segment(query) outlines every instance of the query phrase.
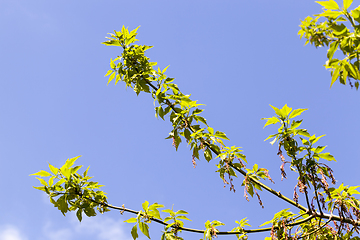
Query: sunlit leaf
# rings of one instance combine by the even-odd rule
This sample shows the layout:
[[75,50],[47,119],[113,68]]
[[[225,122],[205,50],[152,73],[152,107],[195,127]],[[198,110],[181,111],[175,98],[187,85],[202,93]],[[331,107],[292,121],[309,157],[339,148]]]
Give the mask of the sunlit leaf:
[[38,172],[33,174],[30,174],[30,176],[34,175],[35,176],[47,177],[53,175],[43,170],[42,170]]
[[353,0],[343,0],[343,6],[346,11],[350,6],[352,4]]
[[321,5],[326,9],[336,10],[340,10],[340,9],[337,3],[333,0],[328,0],[330,1],[317,1],[315,2]]

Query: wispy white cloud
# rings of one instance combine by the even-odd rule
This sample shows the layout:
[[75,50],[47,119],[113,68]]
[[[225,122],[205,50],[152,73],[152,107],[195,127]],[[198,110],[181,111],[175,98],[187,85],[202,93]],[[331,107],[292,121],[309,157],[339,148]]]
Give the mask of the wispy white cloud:
[[27,239],[21,232],[17,227],[10,225],[6,225],[4,226],[0,226],[0,239],[3,240],[27,240]]
[[125,232],[123,220],[114,220],[110,218],[91,218],[85,218],[79,225],[78,221],[74,231],[78,234],[86,233],[91,236],[96,236],[96,239],[101,240],[105,240],[132,239],[130,233]]
[[69,215],[69,227],[64,228],[60,228],[53,223],[49,222],[44,226],[43,231],[43,235],[44,239],[51,240],[68,240],[83,239],[106,240],[116,240],[120,239],[125,240],[132,240],[130,232],[124,230],[125,225],[122,220],[116,220],[102,216],[89,218],[84,217],[82,222],[80,223],[76,218]]
[[[68,226],[64,227],[63,222],[61,228],[56,222],[49,221],[44,225],[41,233],[35,233],[37,237],[36,239],[45,240],[83,240],[87,239],[96,240],[132,240],[130,231],[126,226],[122,219],[115,220],[111,218],[103,216],[93,217],[90,218],[84,217],[81,223],[77,220],[75,216],[69,214],[67,217],[68,221],[65,221],[66,225]],[[33,233],[28,233],[21,231],[19,227],[9,224],[7,225],[0,225],[0,240],[26,240],[31,239],[28,237],[35,234]]]

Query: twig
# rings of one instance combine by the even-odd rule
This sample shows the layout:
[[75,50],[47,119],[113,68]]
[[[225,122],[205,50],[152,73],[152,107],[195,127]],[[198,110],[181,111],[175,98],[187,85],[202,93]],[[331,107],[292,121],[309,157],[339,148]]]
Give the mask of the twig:
[[317,229],[316,229],[309,233],[298,238],[299,239],[301,239],[311,235],[312,234],[316,233],[317,232],[323,228],[325,226],[332,220],[330,219],[320,227]]

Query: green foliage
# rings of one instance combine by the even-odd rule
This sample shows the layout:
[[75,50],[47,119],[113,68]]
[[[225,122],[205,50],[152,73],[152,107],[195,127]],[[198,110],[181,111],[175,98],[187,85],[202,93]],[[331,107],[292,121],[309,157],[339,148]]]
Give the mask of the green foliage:
[[248,224],[248,220],[245,218],[243,218],[243,219],[239,221],[235,221],[236,225],[237,224],[239,225],[233,229],[232,230],[231,232],[239,232],[236,235],[236,236],[238,240],[247,239],[247,236],[245,232],[244,231],[244,227],[246,226],[250,226],[252,225]]
[[[83,212],[88,217],[96,215],[96,209],[100,214],[110,210],[106,207],[107,199],[105,192],[98,190],[104,185],[99,185],[98,182],[89,181],[92,177],[87,176],[88,169],[81,175],[76,172],[83,166],[78,166],[72,167],[76,160],[81,156],[78,156],[67,160],[63,166],[59,168],[57,168],[49,164],[50,172],[47,172],[43,170],[30,175],[39,176],[41,177],[36,177],[40,182],[42,186],[33,188],[46,192],[49,196],[51,203],[61,211],[64,216],[69,211],[76,211],[76,215],[79,221],[81,221]],[[47,182],[44,178],[47,178],[50,177]]]
[[[245,197],[257,195],[261,207],[262,203],[257,190],[265,190],[299,209],[299,213],[296,214],[284,209],[274,215],[273,219],[260,226],[271,224],[270,228],[246,230],[245,227],[249,225],[246,218],[236,222],[237,226],[230,232],[221,232],[216,228],[225,224],[219,221],[205,222],[205,230],[188,229],[184,225],[183,220],[191,221],[184,210],[165,209],[160,212],[169,214],[162,220],[159,209],[165,207],[157,203],[150,205],[148,201],[143,202],[141,210],[136,211],[107,204],[106,194],[100,190],[101,185],[91,181],[87,175],[89,168],[81,175],[77,173],[82,166],[73,166],[78,157],[68,159],[62,167],[58,168],[49,164],[50,172],[42,170],[34,174],[41,184],[37,189],[46,192],[50,198],[50,202],[65,215],[69,211],[76,211],[77,218],[81,222],[83,213],[88,216],[96,216],[96,211],[103,213],[112,209],[130,212],[137,215],[124,222],[134,223],[131,233],[134,240],[138,238],[138,229],[150,239],[149,225],[152,221],[165,225],[161,240],[183,239],[177,235],[182,231],[202,232],[204,240],[209,240],[222,234],[234,234],[238,239],[247,239],[249,233],[269,231],[272,239],[360,239],[351,235],[359,231],[360,219],[360,202],[354,195],[360,194],[357,190],[358,186],[346,186],[342,184],[337,188],[329,188],[328,179],[335,185],[335,179],[331,168],[321,160],[336,161],[331,154],[324,151],[326,146],[316,144],[323,136],[310,135],[306,129],[299,128],[304,120],[296,120],[306,109],[293,109],[285,104],[281,109],[270,105],[275,112],[274,116],[267,118],[264,127],[276,124],[280,125],[275,134],[271,134],[266,140],[272,139],[271,144],[278,144],[278,154],[282,162],[280,169],[282,177],[286,179],[285,164],[290,164],[290,169],[299,175],[294,190],[293,201],[267,186],[261,181],[267,179],[273,182],[267,170],[255,164],[251,167],[246,166],[247,160],[240,147],[224,145],[223,140],[229,140],[225,133],[213,129],[202,115],[203,109],[198,108],[203,105],[190,99],[190,95],[183,94],[174,82],[174,78],[170,78],[165,75],[166,69],[155,68],[156,64],[145,56],[145,51],[152,47],[144,45],[135,45],[138,28],[130,31],[123,26],[121,31],[114,31],[103,45],[122,47],[122,55],[110,60],[110,70],[107,71],[108,83],[115,81],[115,85],[121,80],[127,87],[131,87],[137,95],[142,92],[151,94],[155,104],[155,116],[165,120],[167,115],[172,126],[168,139],[171,139],[176,150],[184,139],[192,149],[192,162],[196,167],[196,159],[200,159],[199,152],[203,151],[204,158],[209,162],[214,159],[218,159],[217,170],[223,182],[230,185],[230,190],[235,191],[233,180],[239,174],[244,176],[243,182]],[[353,1],[344,0],[342,9],[334,0],[317,2],[324,7],[324,11],[315,18],[308,17],[302,23],[299,34],[315,46],[329,46],[327,66],[332,72],[331,86],[338,78],[344,85],[349,78],[356,80],[354,87],[358,88],[359,70],[358,52],[359,48],[359,28],[354,21],[360,23],[360,8],[347,12]],[[298,191],[304,195],[307,207],[298,204]],[[346,57],[341,60],[334,58],[338,47]],[[344,21],[350,21],[352,29],[348,28]],[[326,22],[318,23],[320,17],[326,18]],[[334,226],[329,225],[330,220],[335,221]],[[333,215],[336,210],[340,216]],[[322,212],[327,210],[330,214]],[[291,232],[295,226],[295,231]]]
[[260,225],[260,227],[268,224],[272,224],[276,226],[280,226],[281,224],[281,222],[286,221],[290,218],[296,215],[295,213],[289,212],[290,209],[288,208],[286,209],[284,209],[279,212],[275,214],[273,219],[264,223]]
[[[298,198],[297,189],[306,196],[309,212],[314,213],[318,211],[322,214],[322,209],[330,211],[332,214],[336,209],[339,213],[340,217],[348,217],[351,219],[359,219],[360,215],[359,201],[351,195],[360,193],[355,189],[360,186],[351,187],[340,185],[339,189],[330,188],[326,178],[331,178],[333,185],[336,182],[330,167],[319,161],[322,159],[329,161],[335,161],[335,158],[329,153],[322,153],[326,146],[314,146],[324,135],[319,136],[311,135],[304,129],[297,129],[303,120],[294,120],[290,121],[290,119],[298,116],[306,109],[299,109],[293,110],[286,105],[281,109],[271,106],[275,110],[276,116],[269,118],[262,118],[267,121],[265,126],[272,124],[279,123],[278,133],[271,135],[266,139],[275,138],[271,143],[279,142],[278,154],[283,163],[281,167],[282,176],[286,179],[286,175],[284,167],[285,163],[290,163],[290,169],[298,173],[298,182],[295,186],[294,191],[294,199],[297,203]],[[287,211],[290,209],[285,209],[274,215],[273,219],[264,223],[262,226],[271,223],[277,229],[276,233],[272,229],[272,234],[274,234],[280,239],[286,238],[292,235],[288,233],[292,227],[287,225],[288,218],[296,215]],[[311,219],[302,224],[298,235],[302,231],[303,235],[308,236],[314,236],[318,235],[320,230],[316,228],[316,221],[311,223]],[[332,228],[323,228],[328,223],[323,223],[321,230],[324,239],[330,239],[329,236],[333,236]],[[291,161],[286,161],[282,151],[283,147]],[[311,194],[308,190],[313,188],[312,198],[310,199]],[[316,209],[314,202],[317,203],[318,208]],[[305,214],[300,212],[300,217]],[[324,200],[325,195],[328,197]],[[325,205],[326,201],[329,204]]]
[[219,226],[225,225],[225,224],[219,221],[215,220],[211,222],[208,220],[205,224],[205,228],[206,228],[204,232],[204,238],[199,240],[212,240],[213,237],[217,237],[217,233],[220,232],[215,228]]
[[161,219],[160,217],[160,213],[158,209],[159,208],[163,208],[164,206],[160,204],[156,203],[153,204],[149,206],[149,202],[145,201],[142,205],[143,209],[139,211],[136,218],[131,218],[123,222],[132,223],[136,223],[133,227],[131,231],[132,236],[134,240],[138,238],[137,227],[138,225],[139,227],[141,232],[150,239],[149,232],[149,228],[148,224],[154,219]]
[[[185,214],[189,214],[187,212],[183,210],[179,210],[175,212],[171,209],[162,210],[162,212],[165,212],[170,214],[171,215],[167,217],[164,220],[164,222],[169,224],[165,227],[165,231],[163,232],[162,239],[170,239],[168,240],[175,239],[183,239],[179,237],[178,236],[178,232],[181,232],[181,230],[184,226],[184,222],[181,220],[185,220],[192,221],[186,217]],[[171,221],[170,222],[170,223],[167,222]],[[168,230],[171,229],[171,231]]]
[[[348,10],[353,0],[344,0],[342,8],[333,0],[328,1],[322,1],[316,2],[324,7],[323,12],[312,17],[308,17],[300,24],[301,29],[298,33],[300,38],[305,37],[307,40],[305,44],[310,43],[317,47],[323,47],[325,46],[329,48],[327,55],[328,60],[325,65],[326,68],[331,70],[331,75],[332,77],[330,87],[338,80],[345,85],[348,81],[351,87],[353,87],[352,81],[355,81],[355,88],[358,89],[360,76],[359,68],[360,64],[359,58],[360,42],[359,38],[360,30],[359,24],[360,22],[360,6],[355,9],[350,11]],[[334,55],[339,48],[344,57],[343,59],[334,58]],[[325,21],[319,22],[320,18],[325,18]],[[340,56],[341,54],[336,55]]]
[[[227,147],[222,140],[229,140],[225,133],[218,131],[209,126],[205,118],[200,115],[204,109],[197,108],[202,105],[190,99],[190,95],[184,95],[176,84],[174,84],[174,78],[169,78],[164,74],[167,68],[163,70],[159,68],[155,69],[156,63],[151,62],[149,58],[145,56],[145,51],[152,47],[144,45],[126,44],[136,42],[136,29],[130,32],[124,27],[121,32],[114,31],[114,34],[110,34],[109,40],[102,44],[110,46],[120,46],[123,50],[122,54],[110,62],[111,69],[107,72],[106,76],[110,75],[108,83],[115,79],[115,85],[120,81],[124,81],[127,87],[132,87],[137,95],[141,92],[151,93],[155,104],[155,116],[163,119],[168,114],[172,125],[172,129],[167,139],[173,139],[173,146],[177,149],[182,141],[185,140],[192,150],[192,155],[194,168],[196,164],[196,159],[200,159],[199,151],[203,151],[204,158],[209,162],[214,158],[220,157],[218,165],[220,177],[226,184],[230,184],[230,189],[235,190],[232,181],[232,177],[236,177],[235,171],[245,167],[246,157],[241,152],[240,147]],[[232,162],[236,158],[240,163]],[[225,175],[230,179],[225,181]]]

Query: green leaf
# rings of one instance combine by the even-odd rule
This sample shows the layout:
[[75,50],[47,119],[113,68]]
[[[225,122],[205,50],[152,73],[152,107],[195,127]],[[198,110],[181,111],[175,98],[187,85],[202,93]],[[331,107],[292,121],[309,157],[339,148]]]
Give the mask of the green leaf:
[[80,157],[81,157],[81,155],[70,159],[67,159],[66,163],[63,165],[67,168],[68,168],[72,167],[76,160]]
[[210,127],[207,128],[207,129],[210,134],[213,135],[214,135],[214,129]]
[[164,222],[167,222],[173,219],[172,217],[166,217],[164,220]]
[[84,213],[89,217],[94,216],[96,216],[96,214],[95,210],[91,207],[90,206],[84,209]]
[[36,173],[28,175],[31,176],[32,176],[32,175],[44,177],[52,176],[53,175],[43,170],[40,171]]
[[193,116],[196,121],[199,122],[199,121],[205,124],[206,126],[207,124],[206,119],[201,116],[193,115],[195,116]]
[[108,80],[108,84],[107,82],[108,85],[114,78],[116,74],[114,71],[110,76]]
[[279,122],[281,121],[276,117],[274,116],[275,117],[267,118],[263,118],[260,120],[267,120],[267,121],[264,126],[263,128],[264,128],[269,125],[278,123]]
[[105,77],[109,75],[114,71],[112,70],[108,70],[105,76]]
[[231,140],[230,139],[226,137],[225,133],[218,131],[216,131],[215,136],[215,137],[227,140]]
[[110,67],[113,69],[115,69],[116,66],[113,60],[111,58],[110,63]]
[[353,0],[343,0],[343,6],[346,11],[350,6],[352,4]]
[[291,128],[294,129],[300,126],[302,122],[302,120],[298,120],[300,121],[293,121],[291,125]]
[[332,42],[330,45],[330,47],[327,54],[328,59],[331,60],[334,54],[338,47],[339,43],[339,41],[334,41],[336,42]]
[[284,117],[286,118],[292,110],[292,108],[288,107],[286,103],[281,110],[280,110]]
[[175,213],[176,215],[181,214],[187,214],[189,213],[183,210],[179,210]]
[[86,177],[89,169],[90,167],[89,165],[88,167],[84,173],[83,174],[84,177]]
[[148,225],[142,222],[139,222],[139,227],[142,233],[150,239]]
[[329,161],[336,161],[334,157],[329,153],[319,153],[318,155],[319,157]]
[[80,209],[78,209],[76,213],[76,215],[80,223],[82,220],[82,210]]
[[69,169],[64,167],[65,166],[61,167],[60,172],[61,170],[61,173],[65,178],[70,179],[70,176],[71,174]]
[[182,219],[191,221],[193,221],[189,219],[185,216],[177,216],[176,219]]
[[341,67],[339,66],[338,65],[332,73],[332,78],[331,82],[330,87],[331,88],[333,84],[337,79],[339,75],[340,69]]
[[308,130],[302,129],[298,129],[300,130],[296,130],[296,133],[302,136],[309,137],[310,137],[310,134],[306,131]]
[[170,213],[171,215],[176,214],[172,211],[174,210],[168,209],[164,209],[166,210],[162,210],[162,212]]
[[320,153],[327,147],[325,146],[317,146],[315,150],[314,149],[314,153]]
[[345,60],[344,65],[345,67],[350,74],[351,76],[352,77],[356,79],[358,79],[359,75],[358,77],[358,71],[356,71],[356,69],[353,64],[350,63],[346,61]]
[[65,195],[61,196],[56,202],[56,205],[60,211],[61,211],[64,216],[65,216],[65,214],[68,210],[68,205],[65,198]]
[[302,114],[302,112],[303,112],[309,109],[296,109],[294,110],[293,110],[289,116],[289,119],[294,118]]
[[219,221],[215,220],[211,222],[213,227],[224,225],[225,225],[225,224]]
[[[333,28],[333,34],[337,36],[343,36],[347,35],[348,31],[349,31],[347,27],[343,24],[340,25],[336,24],[332,24],[331,27],[332,30]],[[347,45],[348,41],[341,43]]]
[[210,149],[208,147],[204,152],[204,156],[207,161],[210,162],[208,161],[212,160],[212,154]]
[[318,137],[314,137],[316,136],[314,135],[310,137],[309,140],[311,143],[312,144],[316,143],[319,139],[325,136],[326,135],[322,135]]
[[133,223],[137,222],[137,218],[130,218],[130,219],[123,221],[129,223]]
[[42,185],[47,186],[48,186],[47,182],[45,180],[41,178],[36,177],[40,182]]
[[[273,109],[277,115],[282,117],[282,113],[281,113],[280,109],[277,108],[271,105],[270,105]],[[286,117],[286,116],[285,115],[285,117]]]
[[155,203],[149,206],[150,211],[151,210],[157,210],[157,208],[163,208],[164,206],[164,205],[156,203]]
[[328,0],[330,1],[317,1],[315,2],[321,5],[326,9],[336,10],[340,10],[340,9],[337,3],[333,0]]
[[39,186],[41,187],[33,187],[33,188],[43,191],[45,191],[45,187],[43,186]]
[[326,17],[333,18],[333,19],[338,17],[343,14],[341,13],[343,12],[337,11],[326,10],[326,11],[323,12],[323,13],[315,15],[316,16],[322,17]]
[[57,174],[59,170],[59,169],[55,167],[49,163],[49,167],[52,173],[56,175],[57,175]]
[[131,234],[134,240],[138,238],[137,229],[137,224],[135,224],[132,229],[131,232]]
[[351,15],[359,24],[360,22],[360,10],[356,9],[351,11]]
[[149,210],[148,209],[149,203],[148,201],[144,201],[146,202],[142,203],[142,206],[145,211]]
[[52,186],[53,184],[53,183],[55,176],[52,176],[49,180],[48,184],[50,185],[48,186]]

